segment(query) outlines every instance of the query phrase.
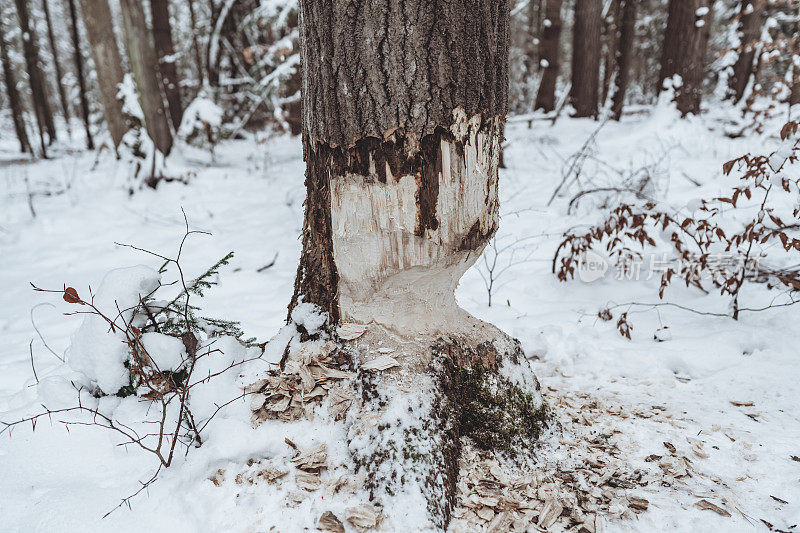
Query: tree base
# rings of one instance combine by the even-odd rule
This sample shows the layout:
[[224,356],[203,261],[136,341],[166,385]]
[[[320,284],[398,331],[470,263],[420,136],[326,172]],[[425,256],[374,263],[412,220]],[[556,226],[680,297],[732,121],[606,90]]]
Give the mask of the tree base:
[[[518,343],[498,331],[497,339],[477,343],[461,338],[439,338],[428,347],[425,365],[407,365],[387,371],[359,370],[357,384],[363,403],[360,411],[354,415],[348,435],[348,445],[358,471],[366,473],[366,485],[371,501],[378,501],[388,512],[389,526],[409,530],[432,528],[446,529],[457,504],[460,459],[463,447],[468,444],[506,460],[523,462],[535,444],[547,418],[538,383]],[[368,340],[351,342],[346,348],[356,361],[366,359],[370,352],[388,352],[384,339],[377,341],[373,331]]]

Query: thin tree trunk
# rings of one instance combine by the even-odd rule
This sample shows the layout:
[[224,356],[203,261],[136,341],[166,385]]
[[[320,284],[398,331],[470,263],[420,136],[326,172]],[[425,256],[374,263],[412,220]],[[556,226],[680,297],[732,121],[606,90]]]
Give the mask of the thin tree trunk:
[[180,90],[180,82],[175,62],[175,53],[171,30],[169,10],[169,0],[150,0],[152,19],[154,43],[159,63],[158,64],[162,84],[165,93],[172,125],[177,132],[182,119],[183,113]]
[[793,50],[792,59],[792,80],[791,91],[789,99],[789,105],[792,106],[800,104],[800,31],[794,37],[792,49]]
[[[410,398],[429,392],[433,399],[402,420],[360,434],[358,428],[348,433],[355,462],[365,477],[365,488],[382,502],[386,512],[385,529],[421,531],[423,519],[434,528],[445,529],[458,496],[459,457],[467,439],[490,452],[506,445],[510,437],[528,443],[535,441],[542,415],[538,385],[516,343],[496,328],[469,315],[458,306],[453,293],[462,274],[473,264],[498,228],[498,164],[508,101],[508,41],[509,7],[506,0],[461,0],[447,3],[424,0],[405,0],[404,10],[396,10],[394,0],[301,0],[304,146],[307,193],[302,252],[289,315],[300,324],[312,303],[326,314],[331,331],[343,323],[365,328],[357,343],[341,341],[342,354],[360,360],[391,349],[401,365],[396,369],[364,378],[366,401],[377,410],[379,398],[405,398],[402,384],[414,385]],[[484,392],[466,384],[478,374],[497,381],[498,390],[522,391],[536,399],[524,410],[508,416],[514,437],[501,436],[490,417],[476,418],[469,407],[484,401]],[[497,372],[501,365],[520,365],[531,379],[517,387]],[[426,450],[426,461],[404,461],[392,453],[410,449]],[[392,498],[406,490],[423,496],[413,500],[399,513]]]
[[80,45],[80,40],[75,0],[68,0],[68,4],[71,24],[71,35],[74,53],[74,58],[76,69],[76,75],[78,83],[82,117],[85,126],[86,144],[88,150],[93,150],[95,146],[91,131],[90,114],[84,72],[84,63]]
[[56,85],[63,114],[68,134],[71,138],[71,132],[69,104],[63,81],[63,74],[59,57],[57,43],[53,29],[48,0],[41,0],[47,28],[48,39],[50,46],[54,64],[54,68],[56,76]]
[[16,135],[20,144],[20,151],[24,153],[33,153],[26,129],[23,113],[23,105],[17,87],[17,83],[12,66],[9,59],[8,46],[5,39],[5,33],[0,19],[0,60],[2,64],[3,73],[9,105],[11,111]]
[[122,102],[118,96],[119,87],[123,80],[122,61],[114,32],[108,0],[80,0],[81,12],[89,41],[107,124],[115,148],[117,148],[128,129],[128,124],[123,112]]
[[709,25],[712,18],[710,0],[670,0],[668,8],[668,21],[662,53],[661,70],[659,85],[659,92],[663,87],[663,82],[677,74],[681,79],[680,86],[675,88],[675,99],[678,109],[683,115],[699,113],[702,93],[702,85],[705,68],[705,59],[709,33]]
[[601,46],[602,14],[602,0],[576,0],[573,34],[572,76],[571,103],[575,110],[575,117],[596,117],[598,113],[599,85]]
[[121,0],[120,4],[127,51],[145,121],[145,127],[156,148],[164,155],[168,155],[171,149],[173,141],[158,79],[158,62],[155,51],[148,38],[149,33],[146,24],[144,10],[139,0]]
[[190,17],[192,45],[192,50],[197,72],[198,86],[203,87],[205,77],[201,49],[198,42],[198,34],[199,30],[196,16],[194,0],[187,0]]
[[765,0],[742,0],[740,13],[739,26],[740,45],[737,60],[732,67],[733,71],[729,81],[729,85],[727,97],[735,103],[739,102],[743,96],[750,78],[753,72],[753,67],[756,50],[756,44],[760,36]]
[[40,129],[46,129],[50,144],[56,140],[56,132],[50,105],[47,96],[43,73],[41,67],[36,35],[31,26],[28,8],[27,0],[15,0],[22,38],[23,47],[34,109]]
[[623,0],[611,0],[609,12],[603,21],[605,48],[605,53],[603,57],[602,80],[599,105],[603,107],[609,97],[611,82],[615,72],[617,64],[617,57],[620,52],[619,47],[619,41],[620,27],[622,15],[621,13]]
[[621,26],[618,39],[618,51],[616,55],[616,70],[615,87],[612,102],[612,115],[615,120],[619,121],[621,117],[627,90],[629,84],[633,54],[636,44],[636,25],[638,0],[620,0],[622,4]]
[[562,0],[546,0],[544,27],[541,42],[541,58],[546,64],[537,95],[535,109],[541,109],[546,112],[554,111],[556,102],[555,91],[560,69],[560,38],[562,26],[561,12]]

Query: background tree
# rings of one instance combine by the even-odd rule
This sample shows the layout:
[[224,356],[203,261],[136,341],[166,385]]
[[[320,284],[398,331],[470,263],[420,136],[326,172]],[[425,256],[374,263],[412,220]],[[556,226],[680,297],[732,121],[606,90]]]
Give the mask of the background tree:
[[612,100],[612,115],[615,120],[620,120],[630,79],[631,69],[631,62],[636,44],[636,23],[638,0],[620,0],[621,22],[618,37],[618,50],[615,57],[616,69],[615,85]]
[[760,36],[764,9],[767,0],[742,0],[739,17],[739,35],[740,41],[737,59],[732,68],[732,73],[729,79],[729,87],[728,96],[734,103],[738,103],[742,98],[753,71],[754,60],[756,53],[756,46]]
[[[23,113],[23,105],[17,87],[17,81],[10,59],[8,49],[8,45],[4,28],[2,24],[2,17],[0,17],[0,62],[2,62],[3,75],[5,84],[8,103],[11,113],[16,135],[20,145],[20,151],[24,153],[33,153],[27,133]],[[0,16],[3,12],[0,8]]]
[[76,71],[76,76],[78,84],[81,113],[85,129],[86,141],[87,150],[94,150],[94,141],[91,129],[91,123],[90,114],[84,70],[84,61],[81,49],[78,22],[75,0],[68,0],[68,4],[70,19],[70,26],[74,60]]
[[115,148],[117,148],[128,129],[127,121],[123,113],[122,103],[118,96],[119,86],[123,80],[123,65],[113,27],[109,22],[113,20],[109,6],[108,0],[81,0],[81,12],[90,46],[107,125]]
[[542,32],[541,47],[541,65],[544,69],[536,99],[535,109],[541,109],[546,112],[554,111],[555,107],[555,91],[560,69],[560,40],[562,25],[561,12],[562,0],[545,0],[545,18],[543,22],[544,28]]
[[[40,60],[37,35],[30,23],[30,18],[27,0],[15,0],[21,35],[32,101],[40,132],[46,131],[49,145],[56,140],[56,131],[52,113],[46,90],[46,86]],[[44,143],[42,147],[44,152]]]
[[60,61],[58,47],[58,43],[56,39],[51,18],[48,0],[42,0],[42,7],[46,23],[48,39],[53,60],[53,66],[55,73],[57,91],[68,134],[71,138],[70,112],[69,103],[64,85],[64,77]]
[[145,127],[156,148],[164,155],[168,155],[171,149],[173,140],[158,78],[158,62],[155,51],[148,38],[149,33],[142,4],[137,0],[121,0],[120,5],[127,52],[136,85],[140,104],[144,115]]
[[675,99],[678,109],[683,115],[699,113],[702,96],[702,85],[705,69],[705,62],[711,16],[711,8],[709,0],[670,0],[668,7],[668,20],[662,52],[661,71],[659,79],[659,93],[662,88],[664,80],[670,79],[676,74],[680,76],[680,84],[675,89]]
[[158,60],[158,66],[172,124],[175,130],[179,128],[183,114],[183,107],[181,99],[180,82],[176,65],[175,49],[173,43],[168,0],[151,0],[150,4],[155,48]]
[[575,110],[575,117],[596,117],[598,112],[602,17],[602,0],[576,0],[573,34],[571,102]]

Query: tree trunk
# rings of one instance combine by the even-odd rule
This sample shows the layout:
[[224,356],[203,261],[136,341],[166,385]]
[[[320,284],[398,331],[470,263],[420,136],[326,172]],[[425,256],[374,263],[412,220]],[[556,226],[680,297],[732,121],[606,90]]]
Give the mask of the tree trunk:
[[12,66],[9,59],[8,46],[5,39],[5,33],[0,20],[0,60],[2,63],[3,74],[6,88],[6,92],[17,138],[20,144],[20,151],[24,153],[33,153],[26,129],[23,113],[23,105],[17,87],[17,83]]
[[789,105],[792,106],[800,104],[800,30],[796,34],[792,43],[792,64],[791,68],[792,78],[791,90],[789,98]]
[[750,78],[752,74],[757,42],[760,37],[763,11],[765,6],[765,0],[742,0],[740,13],[739,26],[740,45],[737,60],[733,66],[733,72],[729,80],[729,87],[727,97],[735,103],[739,102],[743,96]]
[[599,105],[602,109],[608,99],[611,86],[611,82],[614,75],[617,64],[616,58],[620,52],[619,47],[620,26],[622,15],[621,13],[623,0],[611,0],[608,13],[603,20],[604,53],[603,57],[602,80]]
[[128,129],[127,121],[123,113],[122,102],[118,97],[119,87],[123,80],[122,61],[114,32],[108,0],[80,0],[81,12],[89,41],[107,124],[115,148],[117,148]]
[[616,55],[616,72],[615,87],[612,102],[612,115],[615,120],[619,121],[621,117],[627,89],[629,84],[631,71],[631,64],[636,41],[636,24],[638,0],[620,0],[622,13],[621,18],[621,26],[618,39],[618,51]]
[[63,114],[68,134],[71,138],[71,130],[69,104],[63,81],[63,74],[59,57],[57,43],[53,30],[48,0],[42,0],[42,5],[46,23],[49,42],[53,59],[56,78],[56,85]]
[[161,75],[161,80],[164,90],[173,127],[177,131],[182,120],[183,110],[181,99],[179,78],[175,61],[175,53],[171,30],[168,0],[151,0],[150,4],[151,8],[154,42],[159,63],[158,68]]
[[74,58],[76,69],[76,75],[78,83],[82,117],[85,126],[86,144],[88,150],[93,150],[95,146],[91,131],[90,114],[84,72],[84,67],[83,56],[81,50],[78,23],[75,2],[75,0],[68,0],[68,4],[71,24],[71,36],[74,53]]
[[158,79],[158,62],[155,51],[148,38],[149,34],[142,5],[138,0],[121,0],[120,4],[127,51],[145,121],[145,127],[156,148],[164,155],[168,155],[171,149],[173,141]]
[[710,0],[670,0],[668,10],[668,21],[662,53],[661,70],[659,85],[659,92],[663,87],[663,82],[677,74],[681,79],[680,85],[675,88],[675,100],[678,109],[683,115],[700,113],[701,94],[705,68],[705,59],[712,11]]
[[535,109],[541,109],[546,112],[552,112],[555,108],[555,91],[560,69],[560,38],[562,25],[561,14],[562,0],[546,0],[544,27],[541,42],[541,58],[546,64],[537,95]]
[[199,30],[197,23],[194,0],[187,0],[190,17],[192,46],[192,50],[197,72],[198,86],[202,87],[205,79],[203,63],[201,49],[197,38]]
[[[351,324],[366,330],[357,340],[340,341],[344,352],[357,362],[391,350],[401,367],[378,374],[362,374],[366,409],[380,410],[381,401],[411,402],[413,413],[394,423],[364,432],[353,426],[348,432],[355,463],[364,474],[371,498],[393,513],[393,495],[411,492],[422,496],[405,502],[414,507],[387,517],[384,527],[417,531],[425,525],[445,529],[458,496],[458,461],[465,439],[484,449],[530,445],[537,437],[544,411],[537,383],[517,343],[494,327],[469,315],[458,306],[453,293],[462,274],[473,264],[496,231],[499,219],[498,164],[508,97],[508,40],[509,6],[505,0],[461,0],[449,3],[407,0],[400,11],[393,0],[301,0],[304,148],[307,193],[302,252],[289,316],[313,303],[326,313],[330,329]],[[526,401],[501,404],[478,416],[494,386]],[[511,366],[525,372],[526,381],[513,384],[498,371]],[[418,402],[427,393],[431,403]],[[416,460],[423,449],[427,460]]]
[[596,117],[598,113],[599,83],[599,75],[601,48],[602,10],[602,0],[576,0],[573,36],[571,103],[575,110],[574,117]]
[[41,130],[46,129],[50,144],[56,140],[56,132],[50,105],[47,96],[43,73],[41,69],[37,37],[30,24],[27,0],[15,0],[22,37],[23,47],[32,99],[37,120]]

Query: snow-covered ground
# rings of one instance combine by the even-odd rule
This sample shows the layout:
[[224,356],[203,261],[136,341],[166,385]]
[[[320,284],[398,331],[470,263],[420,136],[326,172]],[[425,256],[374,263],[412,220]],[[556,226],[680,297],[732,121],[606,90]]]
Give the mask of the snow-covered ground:
[[[501,181],[502,221],[497,240],[499,274],[489,307],[484,280],[493,249],[463,279],[457,294],[461,306],[520,339],[557,417],[560,403],[586,402],[598,426],[608,430],[629,465],[666,480],[630,489],[630,496],[649,500],[648,511],[605,523],[606,530],[703,531],[795,530],[800,521],[800,378],[797,337],[800,309],[789,306],[741,316],[741,320],[697,314],[673,307],[628,306],[658,302],[658,274],[649,279],[647,261],[640,280],[616,279],[613,266],[601,280],[559,282],[550,270],[552,257],[565,230],[602,219],[601,195],[587,195],[568,212],[568,202],[582,189],[618,185],[619,174],[646,168],[650,178],[645,193],[678,209],[726,193],[736,178],[722,176],[722,163],[747,152],[768,153],[777,148],[778,121],[761,135],[727,138],[721,119],[679,120],[664,108],[653,112],[602,125],[576,183],[570,181],[550,207],[548,201],[579,150],[600,126],[597,121],[561,119],[554,127],[543,121],[510,124]],[[39,381],[66,374],[59,361],[43,344],[33,325],[56,354],[63,354],[83,317],[62,315],[74,309],[56,295],[33,292],[29,283],[49,289],[97,287],[108,270],[133,265],[161,266],[158,260],[117,243],[126,243],[172,256],[184,232],[183,208],[193,229],[212,233],[191,235],[182,253],[187,277],[196,276],[231,250],[236,256],[202,302],[209,314],[240,321],[247,335],[268,341],[284,323],[299,254],[304,192],[300,142],[296,138],[266,138],[222,143],[212,164],[207,153],[181,146],[172,157],[170,173],[189,180],[127,194],[128,167],[109,155],[63,150],[53,159],[31,163],[16,161],[12,144],[0,143],[0,247],[0,421],[10,421],[39,410],[45,393],[36,390],[29,344]],[[212,422],[206,444],[161,473],[159,480],[127,506],[101,518],[153,473],[153,457],[95,427],[52,424],[44,419],[0,436],[0,528],[4,531],[248,531],[313,529],[323,509],[307,502],[289,510],[270,486],[211,481],[218,469],[242,473],[248,461],[289,456],[285,436],[304,449],[323,440],[334,463],[346,453],[343,434],[324,433],[332,427],[297,421],[282,435],[271,424],[252,429],[246,406],[234,406]],[[663,300],[702,311],[727,312],[728,299],[672,285]],[[763,286],[751,286],[743,296],[756,307],[772,297]],[[633,328],[631,341],[619,335],[615,319],[626,310]],[[672,457],[686,467],[677,475],[653,456]],[[615,321],[599,320],[598,311],[611,307]],[[697,506],[700,500],[712,503],[731,516]]]

